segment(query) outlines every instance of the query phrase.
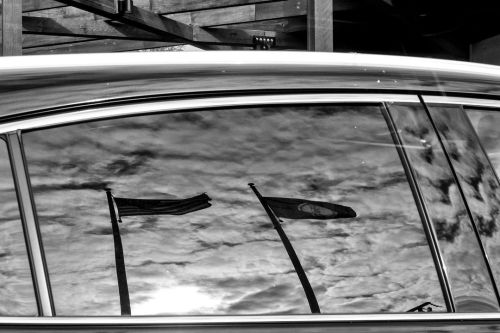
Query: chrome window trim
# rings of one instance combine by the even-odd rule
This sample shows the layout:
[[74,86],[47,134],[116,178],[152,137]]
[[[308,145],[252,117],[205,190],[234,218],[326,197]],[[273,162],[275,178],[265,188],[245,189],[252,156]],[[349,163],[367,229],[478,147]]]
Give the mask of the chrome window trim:
[[26,168],[26,164],[20,133],[16,132],[11,132],[6,135],[10,158],[20,211],[21,219],[25,236],[32,277],[33,278],[35,295],[38,307],[39,315],[44,316],[52,316],[55,314],[47,267],[44,254],[40,231],[34,204],[28,172]]
[[20,130],[27,130],[52,126],[64,125],[77,122],[124,116],[174,111],[184,111],[194,109],[207,109],[219,107],[247,107],[261,105],[282,105],[305,104],[338,103],[383,103],[404,102],[419,103],[419,98],[415,95],[393,94],[286,94],[264,95],[252,95],[224,97],[186,99],[152,102],[146,102],[124,105],[101,107],[93,107],[88,109],[63,113],[51,114],[29,119],[0,123],[0,134]]
[[435,96],[427,96],[423,95],[422,97],[424,102],[427,104],[448,104],[469,106],[490,107],[500,108],[500,100],[488,99],[479,99],[464,97]]
[[0,317],[0,326],[5,325],[37,325],[42,326],[46,325],[61,326],[69,325],[76,326],[148,326],[196,326],[234,325],[255,324],[338,324],[344,323],[349,324],[373,322],[377,323],[418,322],[452,322],[463,323],[469,321],[495,321],[500,322],[500,313],[412,313],[378,314],[368,313],[370,314],[352,314],[290,315],[213,316],[190,316],[168,317],[164,316],[118,317],[6,317]]

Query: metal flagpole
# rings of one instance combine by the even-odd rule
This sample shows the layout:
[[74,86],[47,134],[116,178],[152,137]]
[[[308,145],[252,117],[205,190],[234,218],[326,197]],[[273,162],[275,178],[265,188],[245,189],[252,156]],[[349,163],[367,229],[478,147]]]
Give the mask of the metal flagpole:
[[115,254],[115,258],[117,275],[119,292],[121,309],[121,316],[130,316],[131,314],[129,295],[126,273],[123,250],[119,228],[114,207],[111,189],[105,189],[106,191],[109,208],[110,212],[113,235]]
[[305,272],[293,248],[291,243],[285,233],[281,225],[276,216],[272,210],[267,204],[253,183],[248,184],[256,195],[269,217],[272,222],[274,227],[278,233],[283,244],[287,252],[297,274],[301,283],[305,293],[312,313],[320,313],[320,309],[316,297]]

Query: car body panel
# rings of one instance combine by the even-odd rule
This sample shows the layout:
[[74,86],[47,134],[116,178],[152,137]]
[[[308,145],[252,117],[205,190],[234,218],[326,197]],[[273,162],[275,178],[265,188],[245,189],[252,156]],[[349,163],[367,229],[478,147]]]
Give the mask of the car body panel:
[[1,116],[11,116],[17,113],[98,101],[118,100],[179,94],[244,92],[259,91],[316,91],[320,90],[355,91],[363,90],[387,92],[425,92],[435,94],[465,94],[500,97],[500,70],[495,66],[419,58],[354,54],[282,52],[227,52],[187,53],[124,53],[89,55],[13,57],[2,59],[0,66],[0,98],[2,102]]

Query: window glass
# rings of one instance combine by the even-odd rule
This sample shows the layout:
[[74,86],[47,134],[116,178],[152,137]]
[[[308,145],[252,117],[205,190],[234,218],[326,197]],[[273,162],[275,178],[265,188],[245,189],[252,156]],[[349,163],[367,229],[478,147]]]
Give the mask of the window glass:
[[31,273],[27,256],[27,252],[20,216],[16,193],[9,161],[9,157],[6,142],[0,139],[0,199],[2,203],[0,210],[0,316],[33,316],[37,315],[37,306],[32,281]]
[[455,154],[462,158],[459,161],[465,165],[460,171],[462,181],[467,185],[465,193],[471,210],[475,217],[479,232],[489,258],[490,264],[498,287],[500,280],[500,232],[499,228],[500,210],[500,190],[498,179],[495,174],[495,169],[497,176],[500,169],[500,160],[498,156],[499,130],[494,126],[500,124],[500,118],[497,111],[472,109],[467,111],[468,119],[462,110],[456,110],[452,108],[446,108],[446,113],[453,117],[453,123],[459,124],[460,133],[451,139]]
[[500,127],[500,114],[498,110],[484,110],[472,108],[466,109],[466,113],[478,137],[480,142],[486,153],[497,175],[500,174],[500,131],[498,130]]
[[[391,112],[398,127],[408,155],[414,168],[439,241],[439,245],[446,265],[457,311],[462,312],[498,311],[498,304],[488,270],[477,238],[451,169],[438,138],[426,113],[421,105],[391,105]],[[462,127],[454,120],[457,115],[448,114],[442,108],[431,111],[438,129],[445,139],[444,144],[452,159],[453,165],[459,175],[469,172],[473,166],[475,154],[468,146],[464,138],[460,138],[454,143],[460,142],[461,147],[459,152],[450,139],[458,138]]]
[[411,190],[379,106],[335,106],[258,108],[175,113],[99,121],[30,132],[23,136],[50,274],[57,313],[61,315],[120,315],[120,311],[110,213],[104,189],[111,188],[114,197],[138,199],[183,199],[206,193],[212,206],[182,215],[138,215],[148,210],[163,210],[156,204],[133,206],[133,201],[115,201],[121,208],[121,233],[132,315],[235,314],[301,314],[311,312],[300,282],[282,242],[258,199],[247,184],[252,181],[263,196],[325,202],[351,207],[358,215],[354,218],[318,219],[331,209],[302,202],[300,219],[282,212],[280,225],[288,237],[311,284],[322,313],[359,312],[403,312],[429,301],[439,306],[434,311],[446,311],[436,271]]

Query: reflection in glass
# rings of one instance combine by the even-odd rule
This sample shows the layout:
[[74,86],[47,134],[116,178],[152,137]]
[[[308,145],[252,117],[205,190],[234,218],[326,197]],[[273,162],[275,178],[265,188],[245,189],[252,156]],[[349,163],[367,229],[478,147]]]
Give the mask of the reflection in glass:
[[282,226],[291,241],[317,297],[322,313],[357,312],[403,312],[427,301],[445,305],[420,219],[399,158],[379,106],[333,106],[239,109],[157,115],[101,121],[30,132],[23,136],[51,279],[57,313],[63,315],[120,315],[120,308],[114,263],[112,232],[104,188],[111,187],[116,197],[149,199],[188,198],[206,192],[212,199],[210,208],[179,216],[127,216],[120,225],[125,256],[132,315],[185,314],[291,314],[310,313],[306,297],[281,241],[259,202],[247,184],[254,181],[267,196],[304,199],[335,203],[352,207],[359,217],[331,220],[294,220],[282,218]]
[[495,170],[498,176],[500,168],[500,161],[498,157],[499,137],[498,125],[500,121],[499,112],[484,110],[468,110],[466,114],[461,110],[455,107],[435,107],[444,113],[441,118],[453,119],[451,123],[457,128],[454,132],[444,131],[453,150],[453,162],[459,166],[457,170],[465,191],[470,208],[473,214],[493,272],[497,286],[500,281],[500,232],[499,228],[500,210],[500,189]]
[[466,113],[477,135],[482,146],[486,152],[497,175],[500,174],[500,113],[496,110],[467,109]]
[[[440,247],[448,273],[457,311],[465,312],[498,311],[498,305],[489,274],[476,236],[458,188],[437,136],[434,131],[423,107],[419,105],[393,105],[390,110],[398,127],[408,155],[417,175],[439,242]],[[464,139],[460,139],[454,143],[458,143],[462,146],[459,152],[448,140],[445,145],[454,162],[454,166],[459,174],[470,172],[472,159],[476,153],[469,147]],[[460,126],[456,126],[449,115],[445,115],[444,110],[437,112],[432,112],[433,117],[440,132],[445,133],[445,138],[456,137],[460,131]],[[455,165],[455,161],[462,161],[462,165]]]
[[37,316],[37,307],[28,260],[16,193],[9,161],[9,157],[7,147],[5,141],[0,140],[0,200],[2,203],[0,210],[0,316]]

